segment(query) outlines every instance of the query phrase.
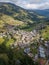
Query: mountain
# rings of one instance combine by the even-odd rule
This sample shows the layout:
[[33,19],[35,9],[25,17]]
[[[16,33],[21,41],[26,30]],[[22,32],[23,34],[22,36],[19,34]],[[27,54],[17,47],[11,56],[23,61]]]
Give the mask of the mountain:
[[45,9],[43,10],[34,10],[36,13],[42,16],[44,16],[49,17],[49,9]]
[[29,15],[26,11],[25,9],[24,11],[24,9],[20,7],[15,5],[16,4],[8,3],[2,3],[4,2],[0,3],[0,18],[2,14],[2,19],[5,19],[3,17],[7,18],[8,21],[8,19],[9,15],[12,19],[24,22],[29,21],[29,20],[32,21]]
[[0,14],[5,15],[11,16],[12,17],[16,20],[22,21],[25,22],[32,22],[38,20],[40,20],[41,19],[39,15],[33,11],[33,13],[30,13],[26,10],[14,4],[10,3],[0,2]]
[[36,11],[34,11],[30,10],[32,11],[24,9],[19,6],[16,5],[12,3],[7,2],[9,3],[5,2],[7,3],[3,2],[0,2],[0,25],[1,29],[5,24],[5,23],[11,25],[18,26],[18,28],[23,29],[28,29],[33,28],[35,22],[37,24],[39,22],[45,21],[46,19],[46,17],[38,14]]
[[32,20],[33,17],[31,16],[35,16],[36,18],[36,15],[32,14],[34,15],[29,14],[26,10],[14,4],[10,3],[6,3],[2,2],[1,4],[0,2],[0,13],[4,14],[5,15],[11,16],[12,17],[16,20],[22,21],[25,22],[32,22],[33,18]]

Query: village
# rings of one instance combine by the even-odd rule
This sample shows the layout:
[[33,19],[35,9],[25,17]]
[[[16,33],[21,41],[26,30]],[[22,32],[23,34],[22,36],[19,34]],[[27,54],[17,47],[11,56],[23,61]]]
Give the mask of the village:
[[38,62],[42,65],[45,65],[43,64],[48,65],[49,63],[49,41],[44,40],[44,38],[42,38],[38,31],[35,29],[34,30],[30,32],[22,30],[14,30],[14,27],[7,26],[6,29],[7,31],[6,32],[0,31],[0,38],[8,38],[10,40],[12,37],[14,40],[15,41],[9,44],[11,45],[9,45],[11,48],[12,49],[16,48],[18,46],[20,50],[23,49],[23,53],[26,54],[34,60],[34,62]]

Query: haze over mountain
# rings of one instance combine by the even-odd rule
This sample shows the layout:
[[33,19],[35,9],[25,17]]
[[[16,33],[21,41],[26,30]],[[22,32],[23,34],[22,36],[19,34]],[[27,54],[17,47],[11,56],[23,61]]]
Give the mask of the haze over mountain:
[[46,9],[42,10],[33,10],[38,14],[44,16],[49,17],[49,9]]

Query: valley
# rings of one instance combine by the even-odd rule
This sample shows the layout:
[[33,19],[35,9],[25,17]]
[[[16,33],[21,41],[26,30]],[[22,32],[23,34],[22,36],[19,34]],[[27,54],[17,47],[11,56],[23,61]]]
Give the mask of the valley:
[[49,20],[47,20],[47,17],[40,15],[36,12],[32,11],[29,11],[18,6],[11,3],[6,3],[2,2],[4,3],[0,3],[0,65],[37,65],[41,64],[43,65],[47,64],[48,61],[49,63]]

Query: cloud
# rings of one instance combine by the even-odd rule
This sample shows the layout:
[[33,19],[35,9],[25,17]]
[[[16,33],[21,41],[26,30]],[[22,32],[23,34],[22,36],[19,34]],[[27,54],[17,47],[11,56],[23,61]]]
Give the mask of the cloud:
[[49,8],[49,0],[0,0],[0,2],[11,2],[17,5],[27,9],[45,9]]
[[23,2],[30,3],[42,3],[48,1],[49,1],[49,0],[0,0],[1,3],[1,1],[4,2],[2,1],[6,2],[10,2],[17,3],[15,2],[25,3]]
[[27,9],[48,9],[49,7],[49,2],[44,2],[46,3],[36,4],[29,4],[31,3],[25,4],[24,8],[25,6],[26,8]]

